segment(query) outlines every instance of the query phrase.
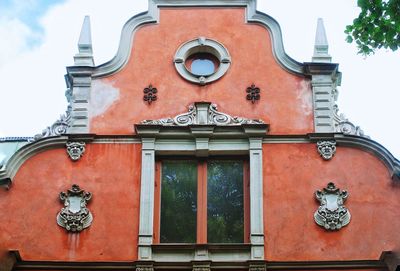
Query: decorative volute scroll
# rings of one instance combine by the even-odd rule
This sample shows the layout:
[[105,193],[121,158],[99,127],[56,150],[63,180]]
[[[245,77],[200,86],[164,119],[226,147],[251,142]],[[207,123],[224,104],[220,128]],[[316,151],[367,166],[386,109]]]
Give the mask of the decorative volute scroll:
[[35,135],[31,141],[35,141],[40,139],[43,138],[54,136],[59,136],[65,134],[70,125],[71,121],[71,109],[69,106],[68,109],[65,114],[61,115],[59,119],[50,126],[43,130],[41,134],[39,134]]
[[348,192],[344,190],[341,191],[340,189],[336,187],[334,183],[331,182],[326,185],[328,186],[320,190],[316,190],[315,195],[316,199],[320,202],[320,206],[314,214],[314,220],[319,226],[323,227],[327,230],[338,230],[350,223],[351,216],[349,210],[344,206],[344,202],[348,196]]
[[320,155],[324,160],[331,160],[336,151],[336,141],[334,140],[321,140],[317,142],[317,148],[318,152]]
[[86,192],[80,189],[79,185],[73,184],[71,189],[66,192],[60,192],[60,200],[64,203],[64,207],[57,215],[57,224],[65,229],[70,232],[79,232],[86,228],[90,226],[93,220],[93,216],[89,210],[86,206],[92,195],[90,192]]
[[167,118],[156,120],[145,120],[140,123],[147,125],[177,126],[200,125],[219,125],[223,126],[249,124],[264,124],[263,120],[256,120],[239,117],[233,117],[227,114],[218,111],[216,104],[212,104],[208,102],[197,102],[193,104],[195,105],[190,105],[187,113],[180,114],[172,118]]
[[337,105],[335,103],[334,108],[334,121],[335,131],[338,132],[342,133],[346,135],[354,135],[369,138],[369,136],[365,135],[363,130],[358,126],[354,125],[351,121],[350,123],[349,119],[342,113],[339,114],[339,109]]
[[67,152],[69,156],[72,161],[77,161],[81,158],[85,151],[85,142],[67,142],[66,144]]

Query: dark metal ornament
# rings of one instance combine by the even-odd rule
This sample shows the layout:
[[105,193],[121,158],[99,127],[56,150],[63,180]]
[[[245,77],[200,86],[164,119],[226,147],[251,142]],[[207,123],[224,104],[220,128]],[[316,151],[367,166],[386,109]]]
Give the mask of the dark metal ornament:
[[257,100],[260,100],[260,88],[256,87],[255,84],[252,84],[251,86],[246,89],[247,94],[246,97],[247,100],[252,100],[250,101],[254,104]]
[[154,87],[150,84],[148,87],[144,88],[143,93],[144,91],[144,95],[143,99],[149,103],[147,104],[151,104],[152,102],[157,100],[157,94],[156,96],[157,90],[158,89]]

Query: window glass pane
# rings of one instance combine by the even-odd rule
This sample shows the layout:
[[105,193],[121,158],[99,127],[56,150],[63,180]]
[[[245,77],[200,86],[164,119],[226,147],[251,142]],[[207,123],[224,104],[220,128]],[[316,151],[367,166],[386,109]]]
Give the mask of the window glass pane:
[[196,243],[196,222],[197,200],[197,163],[194,161],[182,161],[163,161],[161,174],[161,210],[160,233],[160,242],[177,243]]
[[202,59],[198,58],[200,59],[194,59],[192,63],[191,68],[192,73],[198,75],[203,76],[207,76],[213,74],[215,70],[215,67],[213,61],[208,59]]
[[208,232],[207,237],[209,243],[242,243],[244,234],[243,217],[244,217],[243,194],[243,161],[231,161],[218,160],[214,161],[209,161],[207,165],[207,194]]

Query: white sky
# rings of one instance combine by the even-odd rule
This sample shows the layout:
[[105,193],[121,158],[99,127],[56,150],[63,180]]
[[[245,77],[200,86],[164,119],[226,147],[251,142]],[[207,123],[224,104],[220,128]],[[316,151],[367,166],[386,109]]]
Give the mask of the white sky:
[[[64,80],[65,66],[73,65],[73,55],[77,53],[77,43],[84,16],[91,15],[92,35],[95,62],[97,66],[111,59],[116,53],[123,24],[132,16],[147,9],[147,0],[118,0],[110,1],[88,0],[65,0],[63,3],[47,7],[47,11],[37,19],[42,29],[40,31],[17,16],[10,16],[10,10],[0,10],[0,136],[32,136],[54,122],[66,110],[66,100],[63,94],[66,88]],[[355,124],[361,126],[365,133],[391,151],[396,157],[400,157],[400,145],[397,138],[400,130],[398,103],[400,99],[400,87],[397,81],[400,69],[400,52],[379,51],[375,55],[365,58],[356,54],[356,46],[345,43],[344,29],[359,13],[355,0],[258,0],[258,9],[274,17],[281,24],[285,48],[288,55],[300,62],[309,62],[312,56],[317,18],[323,17],[330,47],[329,51],[334,61],[340,64],[339,69],[343,73],[342,85],[339,89],[339,109]],[[12,0],[21,8],[22,3],[28,6],[37,0],[22,1]],[[36,42],[32,43],[34,37]]]

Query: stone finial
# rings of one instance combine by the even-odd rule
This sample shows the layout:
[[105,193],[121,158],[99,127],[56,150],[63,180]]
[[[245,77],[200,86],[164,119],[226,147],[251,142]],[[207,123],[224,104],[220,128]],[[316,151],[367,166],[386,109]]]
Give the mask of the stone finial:
[[94,63],[92,51],[92,44],[91,33],[90,18],[89,16],[85,16],[80,35],[78,43],[78,52],[79,53],[74,56],[74,65],[79,66],[94,66]]
[[323,20],[322,18],[318,18],[314,48],[314,53],[312,57],[312,62],[317,62],[330,63],[332,58],[331,57],[328,52],[329,47]]

